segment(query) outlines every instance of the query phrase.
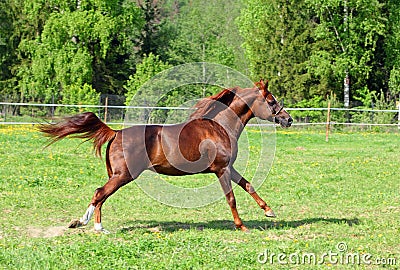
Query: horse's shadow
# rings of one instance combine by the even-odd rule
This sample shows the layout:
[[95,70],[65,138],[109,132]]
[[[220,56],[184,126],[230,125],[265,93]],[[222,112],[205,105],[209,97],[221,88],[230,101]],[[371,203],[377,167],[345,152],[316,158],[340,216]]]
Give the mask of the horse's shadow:
[[[133,231],[139,229],[147,229],[151,231],[159,231],[172,232],[186,230],[197,230],[201,231],[205,229],[226,230],[232,230],[234,227],[232,220],[216,220],[205,222],[188,222],[166,221],[144,220],[133,220],[126,223],[123,228],[120,229],[121,232]],[[356,218],[351,219],[343,218],[327,218],[317,217],[315,218],[309,218],[305,219],[288,221],[282,220],[269,220],[265,221],[255,220],[250,220],[244,221],[245,225],[251,230],[257,230],[262,231],[270,229],[276,229],[285,230],[315,223],[330,223],[341,224],[351,226],[360,224],[360,220]]]

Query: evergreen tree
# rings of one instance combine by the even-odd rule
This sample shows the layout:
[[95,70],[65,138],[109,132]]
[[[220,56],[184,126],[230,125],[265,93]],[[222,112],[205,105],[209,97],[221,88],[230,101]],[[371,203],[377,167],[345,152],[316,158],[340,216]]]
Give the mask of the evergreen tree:
[[14,26],[14,12],[15,8],[13,4],[12,0],[7,0],[0,2],[0,85],[1,93],[0,98],[4,98],[12,96],[15,96],[14,89],[16,83],[12,73],[12,67],[16,64],[16,60],[17,60],[15,51],[17,46],[14,34],[15,29]]
[[399,25],[400,17],[400,0],[392,0],[387,2],[388,18],[388,31],[387,38],[385,41],[385,50],[387,55],[386,59],[385,66],[389,72],[389,98],[395,99],[400,102],[400,23]]

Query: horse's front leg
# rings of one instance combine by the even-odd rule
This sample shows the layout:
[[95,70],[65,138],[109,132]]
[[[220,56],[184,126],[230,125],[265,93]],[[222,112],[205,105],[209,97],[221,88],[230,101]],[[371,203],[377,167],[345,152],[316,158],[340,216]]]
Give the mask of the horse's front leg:
[[247,227],[243,225],[243,223],[239,216],[236,206],[236,200],[233,191],[231,181],[231,173],[229,168],[227,168],[227,169],[221,172],[217,173],[216,174],[219,179],[221,186],[226,197],[228,203],[231,209],[231,210],[236,228],[240,229],[243,231],[248,231]]
[[231,172],[232,180],[237,184],[243,188],[244,190],[250,194],[260,207],[260,208],[264,210],[265,216],[270,217],[276,217],[276,216],[273,211],[266,203],[256,192],[250,182],[249,182],[238,172],[233,168],[232,167]]

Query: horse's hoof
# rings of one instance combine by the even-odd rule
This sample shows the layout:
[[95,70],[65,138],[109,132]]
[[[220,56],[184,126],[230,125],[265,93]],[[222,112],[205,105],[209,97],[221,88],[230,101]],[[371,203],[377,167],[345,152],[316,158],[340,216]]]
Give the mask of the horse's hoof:
[[109,234],[110,234],[110,231],[107,230],[103,228],[99,229],[101,230],[95,230],[96,233]]
[[69,223],[68,228],[75,228],[82,227],[83,225],[83,223],[79,220],[73,220]]
[[265,215],[266,217],[275,218],[276,216],[272,209],[271,209],[267,211],[266,210]]
[[250,233],[250,231],[246,226],[242,225],[238,226],[236,226],[236,229],[240,229],[241,231],[246,233]]
[[245,234],[250,234],[251,232],[251,230],[244,226],[243,227],[242,229],[241,227],[242,232],[247,233]]

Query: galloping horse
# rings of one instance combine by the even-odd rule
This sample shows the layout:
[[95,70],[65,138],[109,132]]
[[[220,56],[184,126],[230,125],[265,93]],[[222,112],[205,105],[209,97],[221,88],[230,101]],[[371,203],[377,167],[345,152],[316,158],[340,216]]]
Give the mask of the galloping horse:
[[268,90],[268,83],[261,80],[252,88],[242,88],[236,87],[224,90],[217,94],[199,101],[195,106],[196,110],[185,123],[173,125],[139,125],[120,130],[113,130],[92,113],[88,112],[70,117],[59,123],[55,124],[42,125],[38,130],[53,138],[51,144],[70,135],[79,138],[93,139],[94,146],[97,155],[101,156],[101,146],[108,142],[106,153],[106,164],[109,180],[104,186],[97,189],[83,217],[70,223],[69,227],[74,228],[87,225],[93,214],[95,215],[94,227],[96,231],[108,232],[103,228],[101,221],[101,208],[106,199],[123,186],[134,180],[145,170],[151,170],[157,173],[174,176],[201,173],[214,173],[218,178],[232,212],[235,226],[243,231],[248,230],[238,215],[235,197],[232,189],[231,180],[248,192],[262,209],[267,217],[275,217],[274,211],[257,194],[251,184],[234,169],[233,165],[238,153],[238,139],[245,126],[251,118],[256,117],[278,123],[283,127],[289,127],[293,120]]

